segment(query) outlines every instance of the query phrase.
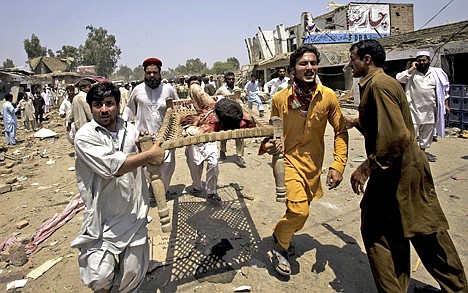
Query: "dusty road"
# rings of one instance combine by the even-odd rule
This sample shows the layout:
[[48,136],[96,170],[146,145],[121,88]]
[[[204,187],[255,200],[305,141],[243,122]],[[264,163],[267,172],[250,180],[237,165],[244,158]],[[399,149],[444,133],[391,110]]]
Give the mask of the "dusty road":
[[[157,260],[165,259],[165,263],[153,263],[153,271],[149,273],[140,292],[233,292],[238,286],[247,285],[255,292],[376,292],[359,231],[360,221],[359,196],[353,194],[349,182],[350,175],[364,154],[363,137],[351,129],[349,162],[344,175],[344,181],[335,191],[326,190],[323,198],[312,203],[311,215],[305,226],[294,239],[297,254],[291,259],[292,275],[289,281],[278,277],[270,263],[268,253],[272,246],[271,236],[275,223],[284,214],[284,205],[275,202],[275,191],[270,156],[257,156],[258,141],[246,139],[246,168],[239,168],[234,162],[235,147],[233,141],[228,142],[228,159],[220,162],[219,193],[224,201],[219,205],[207,204],[203,195],[194,198],[186,190],[191,184],[183,148],[177,150],[177,165],[168,197],[168,204],[171,208],[173,229],[169,235],[163,235],[159,227],[156,207],[151,208],[150,234],[154,243],[153,256]],[[60,137],[38,140],[22,129],[18,131],[19,144],[6,150],[7,154],[19,159],[17,164],[11,166],[12,159],[5,159],[5,165],[1,166],[0,184],[18,179],[22,189],[0,194],[0,241],[12,236],[27,241],[44,221],[63,211],[73,194],[77,193],[75,174],[67,169],[74,166],[73,149],[66,139],[60,118],[55,114],[44,126],[58,133]],[[76,235],[82,222],[82,211],[45,240],[29,257],[29,262],[19,268],[0,261],[0,292],[6,291],[6,284],[24,276],[48,260],[63,256],[59,262],[35,280],[29,279],[25,286],[14,292],[91,292],[80,281],[76,250],[70,248],[70,242]],[[443,138],[428,150],[439,159],[431,165],[439,199],[450,224],[450,233],[465,267],[468,267],[467,232],[468,140],[456,138]],[[410,293],[413,286],[427,284],[438,286],[421,264],[412,275]],[[332,132],[327,128],[325,166],[331,162]],[[15,225],[22,220],[27,220],[30,224],[19,230]],[[414,252],[411,258],[413,269],[419,259]],[[356,115],[355,111],[343,109],[345,113]],[[215,249],[222,259],[213,256]],[[166,252],[162,246],[170,247]]]

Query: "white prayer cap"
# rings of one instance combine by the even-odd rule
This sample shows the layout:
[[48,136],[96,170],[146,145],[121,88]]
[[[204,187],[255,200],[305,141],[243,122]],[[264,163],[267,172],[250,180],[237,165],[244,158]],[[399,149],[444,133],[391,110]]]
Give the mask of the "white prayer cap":
[[418,51],[416,55],[416,58],[420,56],[426,56],[430,58],[431,55],[429,51],[425,50],[421,50],[423,51]]

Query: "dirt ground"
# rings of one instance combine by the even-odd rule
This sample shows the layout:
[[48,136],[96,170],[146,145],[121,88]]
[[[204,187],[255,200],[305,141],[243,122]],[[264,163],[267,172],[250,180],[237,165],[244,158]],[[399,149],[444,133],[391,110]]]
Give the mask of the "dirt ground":
[[[168,204],[171,209],[172,233],[162,234],[155,204],[151,209],[150,235],[154,244],[152,268],[139,292],[233,292],[236,287],[247,285],[254,292],[376,292],[359,231],[360,221],[360,196],[353,194],[349,182],[350,175],[364,155],[364,140],[354,128],[350,131],[349,160],[342,183],[335,191],[326,190],[323,198],[312,203],[310,216],[305,226],[295,237],[296,255],[291,259],[292,275],[289,280],[277,276],[269,259],[268,252],[272,247],[272,233],[274,225],[284,213],[284,204],[275,202],[275,188],[271,166],[271,156],[257,156],[259,139],[246,139],[245,157],[246,169],[236,166],[234,141],[228,141],[228,159],[220,162],[219,193],[223,200],[219,205],[207,203],[203,194],[195,197],[188,193],[191,183],[183,149],[177,149],[177,165],[168,196]],[[32,137],[33,132],[26,132],[22,126],[18,132],[18,146],[6,147],[6,154],[19,159],[17,165],[11,166],[12,160],[6,158],[1,170],[11,169],[12,173],[0,175],[0,184],[18,178],[23,189],[0,194],[0,241],[12,236],[21,239],[28,239],[42,223],[57,213],[61,213],[77,190],[74,172],[68,169],[74,166],[74,150],[65,137],[62,121],[55,110],[50,114],[51,120],[44,122],[45,127],[58,133],[59,137],[40,140]],[[32,270],[51,259],[63,257],[58,263],[35,280],[29,279],[26,285],[14,292],[92,292],[81,283],[77,261],[78,251],[70,248],[70,242],[78,233],[82,219],[82,211],[48,238],[29,256],[29,262],[19,268],[0,261],[0,292],[6,291],[6,283],[23,278]],[[439,140],[428,150],[438,158],[431,166],[439,199],[450,224],[450,233],[464,265],[468,267],[467,232],[468,140],[450,137]],[[412,275],[410,293],[413,287],[427,284],[438,286],[421,263],[417,268],[418,256],[413,252],[411,258]],[[326,133],[326,152],[324,166],[328,166],[332,158],[332,132],[329,126]],[[15,224],[26,219],[30,224],[19,230]],[[357,115],[355,110],[342,109],[346,115]],[[54,164],[45,164],[52,159]]]

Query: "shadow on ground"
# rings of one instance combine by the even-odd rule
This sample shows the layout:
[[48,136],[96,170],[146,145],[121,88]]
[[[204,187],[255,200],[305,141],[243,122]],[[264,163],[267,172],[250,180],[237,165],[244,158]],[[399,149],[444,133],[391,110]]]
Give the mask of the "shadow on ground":
[[159,288],[160,292],[175,292],[180,285],[197,280],[201,282],[208,281],[212,283],[230,283],[242,266],[249,265],[252,256],[258,249],[260,238],[244,201],[243,195],[237,184],[218,187],[218,193],[222,200],[221,202],[208,202],[205,198],[195,197],[182,193],[183,188],[176,188],[177,192],[173,195],[174,205],[172,219],[173,226],[170,237],[175,244],[172,249],[167,249],[166,263],[156,263],[150,264],[151,273],[147,274],[146,282],[141,287],[142,292],[156,292]]

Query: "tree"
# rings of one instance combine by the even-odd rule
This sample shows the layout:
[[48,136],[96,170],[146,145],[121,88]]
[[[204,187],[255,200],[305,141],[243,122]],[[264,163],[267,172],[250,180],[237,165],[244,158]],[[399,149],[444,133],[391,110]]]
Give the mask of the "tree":
[[119,69],[117,70],[116,75],[121,76],[123,77],[125,81],[129,81],[131,76],[132,76],[132,69],[127,66],[123,65],[120,65]]
[[15,67],[15,66],[12,60],[7,58],[3,63],[3,68],[11,68]]
[[206,63],[204,63],[198,58],[194,59],[188,59],[185,66],[189,75],[192,74],[200,74],[205,73],[206,69],[207,71],[207,67]]
[[46,47],[41,46],[39,38],[34,34],[32,34],[31,39],[25,39],[24,42],[24,48],[27,54],[28,58],[29,59],[46,56],[47,51]]
[[49,57],[55,57],[55,56],[54,52],[50,49],[48,49],[48,53]]
[[140,80],[140,81],[144,80],[144,69],[142,65],[138,65],[138,66],[134,68],[131,76],[131,80],[136,81],[136,80]]
[[167,70],[163,71],[162,70],[161,76],[164,78],[177,78],[177,72],[172,68],[168,68]]
[[240,68],[240,64],[237,58],[233,57],[229,57],[226,62],[218,61],[215,62],[211,70],[213,74],[223,74],[229,71],[230,71],[234,72],[239,70]]
[[116,44],[116,40],[114,35],[108,35],[107,30],[101,27],[95,29],[92,25],[88,25],[85,29],[89,30],[87,39],[84,45],[80,45],[80,51],[83,57],[83,65],[94,65],[96,68],[97,74],[106,77],[110,76],[116,67],[117,62],[120,58],[121,50]]
[[78,48],[73,46],[67,45],[63,45],[61,50],[56,51],[56,54],[57,58],[62,59],[66,59],[68,63],[69,61],[70,63],[70,71],[76,71],[74,70],[78,67],[77,66],[81,65],[82,59],[82,57]]
[[228,65],[232,70],[232,71],[236,71],[240,69],[240,63],[238,59],[234,57],[229,57],[228,59],[227,57],[227,62],[226,62]]
[[175,68],[175,72],[179,75],[190,75],[190,73],[188,69],[185,65],[179,65]]

